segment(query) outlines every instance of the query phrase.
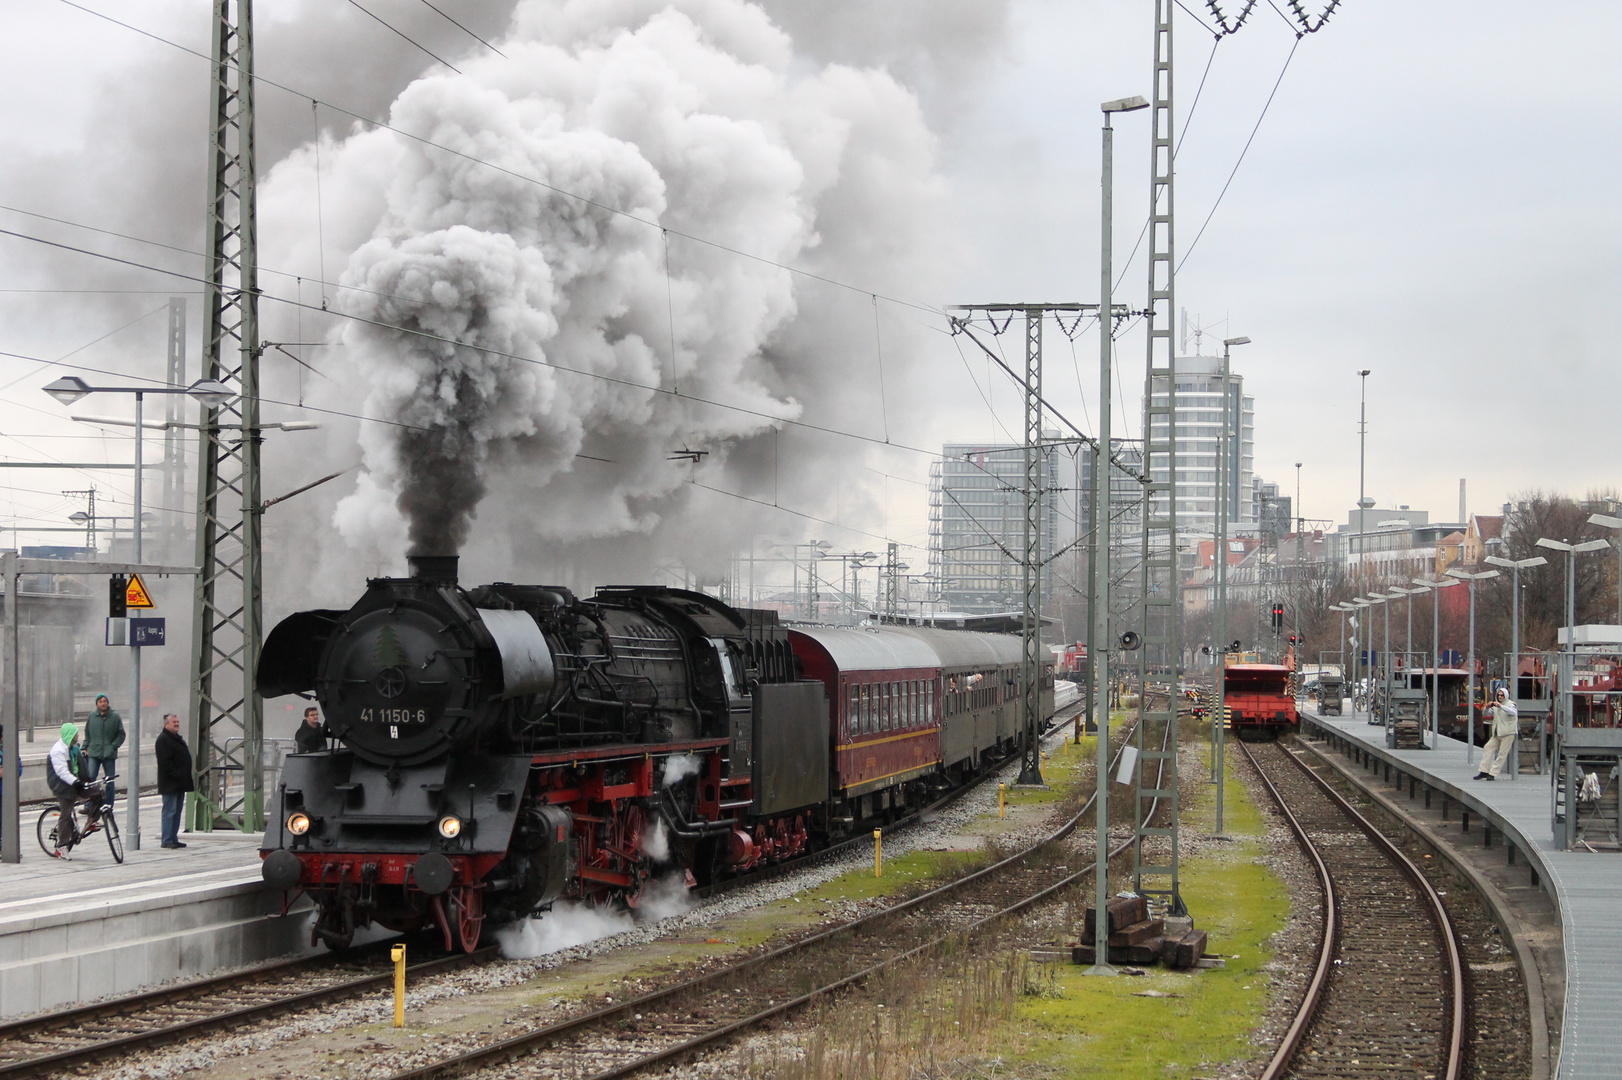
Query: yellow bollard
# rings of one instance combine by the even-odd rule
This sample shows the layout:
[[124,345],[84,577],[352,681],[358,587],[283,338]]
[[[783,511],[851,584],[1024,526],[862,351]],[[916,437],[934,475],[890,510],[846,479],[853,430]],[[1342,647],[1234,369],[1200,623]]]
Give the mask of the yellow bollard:
[[1006,785],[999,781],[998,791],[999,819],[1005,817],[1005,803]]
[[875,843],[874,866],[874,873],[876,878],[882,877],[882,830],[874,829],[873,834]]
[[394,992],[394,1027],[399,1028],[404,1027],[405,999],[406,945],[393,945],[391,955],[395,969]]

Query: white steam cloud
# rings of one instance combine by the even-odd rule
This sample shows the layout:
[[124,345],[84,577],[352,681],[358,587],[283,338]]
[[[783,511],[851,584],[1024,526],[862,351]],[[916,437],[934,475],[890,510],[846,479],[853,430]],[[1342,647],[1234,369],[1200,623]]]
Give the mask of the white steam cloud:
[[660,921],[689,911],[694,906],[682,871],[655,880],[645,887],[634,912],[561,901],[538,919],[528,919],[497,929],[496,938],[504,956],[511,959],[529,958],[549,954],[633,930],[637,925]]
[[666,758],[661,779],[661,787],[668,788],[690,777],[698,774],[700,770],[700,759],[690,753],[681,755],[673,755]]
[[[479,513],[512,546],[546,549],[652,530],[677,507],[688,479],[744,490],[777,462],[752,447],[783,418],[881,419],[851,405],[853,383],[874,383],[874,311],[868,299],[821,287],[815,294],[774,262],[927,294],[943,261],[934,225],[944,214],[933,140],[914,96],[885,72],[807,61],[759,7],[741,0],[521,0],[498,48],[417,80],[393,101],[389,123],[444,150],[379,129],[321,147],[322,198],[334,231],[327,248],[346,267],[335,303],[357,319],[342,328],[344,395],[364,394],[364,413],[394,423],[362,426],[363,474],[334,516],[348,547],[391,561],[403,550],[459,551]],[[314,154],[307,149],[286,159],[266,184],[266,209],[297,204],[314,192]],[[709,450],[702,464],[669,460],[682,447]],[[885,358],[904,376],[906,347]],[[723,401],[748,411],[718,408],[693,399]]]

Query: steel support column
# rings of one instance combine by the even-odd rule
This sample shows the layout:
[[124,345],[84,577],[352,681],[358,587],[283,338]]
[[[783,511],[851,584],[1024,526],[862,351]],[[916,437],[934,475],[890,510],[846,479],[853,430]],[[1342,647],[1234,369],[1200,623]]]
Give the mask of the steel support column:
[[[1144,404],[1144,508],[1142,538],[1142,644],[1138,665],[1140,723],[1137,730],[1139,762],[1135,786],[1134,887],[1138,892],[1163,898],[1174,914],[1185,911],[1179,889],[1177,726],[1176,706],[1178,674],[1181,667],[1180,604],[1177,559],[1175,323],[1173,57],[1174,0],[1155,0],[1155,32],[1152,105],[1151,203],[1148,240],[1147,347]],[[1150,707],[1151,667],[1163,666],[1170,684],[1164,710]],[[1172,728],[1164,751],[1158,750],[1146,730],[1157,721]],[[1160,798],[1169,823],[1155,827],[1144,816],[1155,799]],[[1167,766],[1154,787],[1161,757]]]
[[[239,395],[223,406],[204,409],[201,419],[196,534],[199,574],[194,607],[194,663],[189,728],[197,789],[188,799],[188,827],[203,831],[225,826],[251,832],[263,829],[262,706],[255,684],[261,632],[261,606],[258,359],[252,0],[213,0],[211,116],[202,377],[222,381]],[[229,792],[233,775],[242,779],[241,794]]]
[[1024,508],[1021,563],[1022,599],[1022,653],[1020,718],[1022,737],[1022,764],[1018,784],[1042,785],[1040,739],[1042,666],[1040,660],[1042,533],[1042,503],[1046,492],[1042,420],[1042,328],[1046,312],[1040,306],[1025,311],[1026,331],[1024,394]]

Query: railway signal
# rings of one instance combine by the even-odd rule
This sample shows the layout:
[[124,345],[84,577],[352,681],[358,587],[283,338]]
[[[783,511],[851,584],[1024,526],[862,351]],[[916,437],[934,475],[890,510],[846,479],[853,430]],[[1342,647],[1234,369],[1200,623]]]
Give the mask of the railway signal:
[[1271,608],[1271,626],[1275,635],[1282,633],[1284,621],[1284,606],[1282,602],[1274,602]]

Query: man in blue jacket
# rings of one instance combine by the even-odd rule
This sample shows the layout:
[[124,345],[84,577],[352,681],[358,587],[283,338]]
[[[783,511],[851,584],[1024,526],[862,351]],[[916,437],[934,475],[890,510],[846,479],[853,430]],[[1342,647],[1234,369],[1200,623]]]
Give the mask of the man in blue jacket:
[[[99,694],[95,700],[95,709],[87,718],[84,736],[84,752],[87,762],[87,780],[95,781],[100,773],[111,780],[115,777],[117,754],[126,737],[120,713],[110,709],[110,702],[106,694]],[[105,788],[104,806],[111,809],[114,798],[114,785],[110,783]]]

